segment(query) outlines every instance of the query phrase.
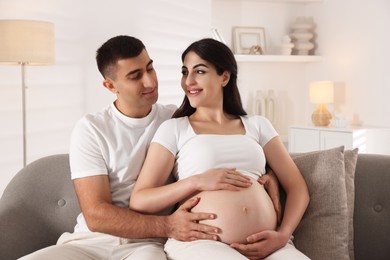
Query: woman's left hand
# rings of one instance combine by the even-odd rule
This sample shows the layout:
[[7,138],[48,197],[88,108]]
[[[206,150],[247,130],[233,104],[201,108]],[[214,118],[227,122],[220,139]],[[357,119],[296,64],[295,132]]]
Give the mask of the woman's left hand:
[[237,171],[235,168],[213,168],[215,169],[210,169],[203,173],[191,176],[196,186],[196,190],[199,191],[227,190],[234,191],[238,191],[242,188],[247,188],[252,185],[251,179]]
[[273,253],[277,250],[285,246],[289,238],[285,235],[280,232],[272,230],[266,230],[268,231],[263,231],[252,235],[247,238],[248,244],[232,243],[234,244],[229,245],[238,251],[249,259],[253,260],[258,259],[262,259]]

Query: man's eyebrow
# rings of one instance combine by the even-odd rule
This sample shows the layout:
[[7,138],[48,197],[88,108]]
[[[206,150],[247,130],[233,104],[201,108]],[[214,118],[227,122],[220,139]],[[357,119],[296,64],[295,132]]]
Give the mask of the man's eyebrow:
[[[141,69],[136,69],[134,70],[129,72],[125,75],[127,76],[137,73],[141,71]],[[152,58],[147,64],[146,67],[150,66],[153,62]]]

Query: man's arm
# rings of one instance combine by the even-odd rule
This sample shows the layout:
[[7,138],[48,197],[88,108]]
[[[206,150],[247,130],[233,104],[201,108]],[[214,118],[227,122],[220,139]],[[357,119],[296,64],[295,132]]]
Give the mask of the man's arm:
[[105,233],[120,237],[133,238],[162,237],[171,237],[179,240],[188,241],[198,239],[209,239],[216,240],[217,236],[215,234],[220,232],[213,227],[206,225],[196,223],[201,220],[216,218],[213,214],[201,213],[191,213],[190,211],[199,201],[199,199],[189,201],[184,204],[170,216],[143,215],[127,208],[121,208],[113,205],[109,185],[108,175],[95,176],[76,179],[73,182],[80,205],[88,226],[91,231]]

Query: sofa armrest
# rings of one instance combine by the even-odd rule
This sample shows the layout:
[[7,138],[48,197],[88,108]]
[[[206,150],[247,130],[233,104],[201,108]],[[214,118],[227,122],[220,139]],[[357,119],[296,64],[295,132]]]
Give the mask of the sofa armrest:
[[390,248],[389,244],[390,224],[390,155],[359,154],[355,174],[355,192],[354,215],[354,244],[355,260],[375,259],[377,260],[384,259],[390,259]]
[[0,200],[0,259],[16,259],[24,255],[45,247],[55,244],[60,235],[66,231],[72,232],[76,222],[76,218],[80,211],[78,201],[70,177],[69,160],[67,154],[62,154],[45,157],[33,162],[18,172],[8,185],[5,190]]

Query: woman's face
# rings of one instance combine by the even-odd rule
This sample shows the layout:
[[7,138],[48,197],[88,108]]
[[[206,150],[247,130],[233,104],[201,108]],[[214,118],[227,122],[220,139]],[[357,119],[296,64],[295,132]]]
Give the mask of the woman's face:
[[226,71],[221,75],[218,75],[215,66],[199,57],[196,53],[191,51],[185,56],[182,68],[182,74],[181,85],[192,107],[196,108],[203,107],[212,107],[221,105],[223,100],[223,88],[228,82],[230,77],[230,73]]

